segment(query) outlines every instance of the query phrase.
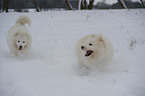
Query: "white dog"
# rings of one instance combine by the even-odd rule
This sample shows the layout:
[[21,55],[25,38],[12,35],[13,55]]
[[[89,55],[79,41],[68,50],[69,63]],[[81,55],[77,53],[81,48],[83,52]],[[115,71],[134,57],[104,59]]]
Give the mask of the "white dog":
[[94,68],[92,69],[96,68],[100,68],[104,67],[104,66],[109,64],[113,57],[114,51],[113,47],[109,40],[106,38],[101,34],[90,34],[92,35],[88,35],[79,40],[77,44],[76,45],[76,53],[79,61],[80,67],[83,67],[91,69]]
[[25,26],[26,22],[29,26],[31,23],[31,22],[29,18],[25,16],[20,16],[16,21],[15,25],[8,31],[7,40],[8,45],[10,50],[13,54],[15,56],[22,56],[30,49],[31,43],[31,38],[30,34]]

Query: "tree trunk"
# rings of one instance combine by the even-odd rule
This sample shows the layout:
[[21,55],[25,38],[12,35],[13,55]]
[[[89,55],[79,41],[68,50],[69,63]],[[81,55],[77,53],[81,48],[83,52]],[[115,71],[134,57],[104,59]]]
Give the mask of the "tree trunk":
[[78,3],[78,10],[81,10],[81,4],[82,0],[79,0]]
[[89,3],[88,9],[91,10],[93,7],[94,0],[90,0]]
[[88,1],[84,0],[84,8],[86,11],[87,7],[87,2]]
[[88,5],[87,0],[79,0],[78,5],[79,3],[78,7],[79,11],[81,8],[81,10],[85,9],[85,10],[89,9],[90,11],[93,7],[94,0],[89,0],[89,4]]
[[40,12],[39,8],[36,1],[34,0],[33,1],[33,2],[35,6],[37,12]]
[[143,0],[140,0],[144,8],[145,8],[145,6]]
[[3,13],[4,11],[8,12],[9,2],[9,0],[4,0],[3,7]]
[[87,3],[86,0],[81,0],[81,10],[85,9],[86,11],[87,7]]
[[81,1],[81,10],[85,9],[84,1],[82,0]]
[[73,10],[73,8],[68,0],[65,0],[69,8],[69,10]]
[[118,0],[119,4],[120,2],[121,7],[127,9],[127,8],[123,0]]

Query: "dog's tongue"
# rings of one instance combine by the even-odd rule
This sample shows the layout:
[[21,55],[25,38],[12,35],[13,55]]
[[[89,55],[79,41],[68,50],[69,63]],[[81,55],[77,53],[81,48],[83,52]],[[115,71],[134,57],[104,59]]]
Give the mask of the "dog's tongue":
[[86,55],[90,54],[91,52],[92,51],[87,51]]

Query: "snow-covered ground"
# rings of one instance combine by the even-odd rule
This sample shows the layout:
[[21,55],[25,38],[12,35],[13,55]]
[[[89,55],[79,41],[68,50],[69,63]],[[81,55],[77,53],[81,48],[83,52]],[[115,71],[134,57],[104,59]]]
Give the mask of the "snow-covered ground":
[[[145,10],[138,9],[136,10],[105,10],[83,11],[52,11],[36,13],[33,12],[29,13],[0,13],[0,96],[145,96]],[[86,35],[92,33],[100,33],[104,34],[108,38],[109,38],[113,45],[115,50],[114,59],[110,65],[104,70],[95,70],[86,75],[80,75],[77,66],[78,64],[76,56],[75,57],[74,47],[77,40]],[[32,36],[32,45],[31,50],[27,57],[22,60],[15,59],[11,57],[7,43],[6,38],[9,28],[13,26],[16,19],[21,15],[25,15],[31,18],[32,23],[30,27],[27,26]]]

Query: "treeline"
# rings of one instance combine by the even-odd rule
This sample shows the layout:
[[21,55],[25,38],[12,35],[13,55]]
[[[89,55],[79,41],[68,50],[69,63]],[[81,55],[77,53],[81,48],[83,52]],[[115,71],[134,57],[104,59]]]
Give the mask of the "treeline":
[[[35,0],[37,4],[39,9],[41,10],[42,9],[49,9],[56,8],[69,9],[70,5],[69,7],[67,3],[66,2],[66,1],[70,1],[69,2],[73,9],[80,9],[78,8],[79,4],[79,0]],[[22,9],[26,9],[35,8],[36,7],[34,3],[34,0],[8,0],[9,2],[8,6],[9,8],[7,9],[15,9],[17,10]],[[103,0],[99,2],[98,1],[96,5],[92,5],[94,6],[91,8],[96,9],[120,9],[122,8],[119,2],[117,2],[113,4],[107,4],[105,1],[107,0]],[[127,7],[128,8],[143,8],[143,4],[140,2],[133,2],[130,0],[123,0]],[[4,3],[5,0],[0,0],[0,8],[2,11]],[[92,0],[93,2],[95,1],[93,0]],[[142,0],[138,0],[140,1]]]
[[[41,8],[66,8],[67,6],[64,0],[34,0],[36,1],[38,6]],[[9,9],[22,9],[31,8],[35,8],[35,6],[33,2],[33,0],[9,0]],[[3,6],[4,0],[0,0],[0,8],[4,7]]]

